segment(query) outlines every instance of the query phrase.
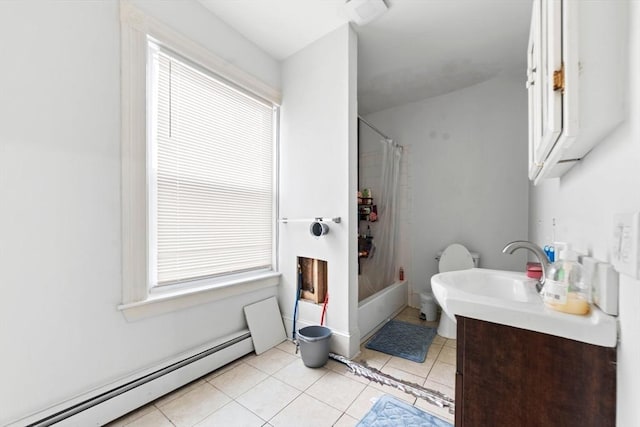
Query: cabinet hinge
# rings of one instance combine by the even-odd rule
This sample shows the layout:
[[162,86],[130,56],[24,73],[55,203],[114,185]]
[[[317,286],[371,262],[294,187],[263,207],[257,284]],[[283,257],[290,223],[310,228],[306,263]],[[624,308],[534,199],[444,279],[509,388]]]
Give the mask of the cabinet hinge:
[[564,64],[562,64],[560,69],[553,72],[553,90],[556,91],[561,90],[559,91],[564,92],[565,85],[564,68]]

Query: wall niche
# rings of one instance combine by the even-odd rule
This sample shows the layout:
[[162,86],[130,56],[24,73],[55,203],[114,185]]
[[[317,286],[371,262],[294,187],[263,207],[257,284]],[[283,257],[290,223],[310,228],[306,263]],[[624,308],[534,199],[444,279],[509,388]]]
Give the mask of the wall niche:
[[318,304],[323,303],[327,292],[327,279],[328,275],[327,270],[327,261],[313,258],[298,257],[298,285],[301,289],[300,295],[300,299],[312,302]]

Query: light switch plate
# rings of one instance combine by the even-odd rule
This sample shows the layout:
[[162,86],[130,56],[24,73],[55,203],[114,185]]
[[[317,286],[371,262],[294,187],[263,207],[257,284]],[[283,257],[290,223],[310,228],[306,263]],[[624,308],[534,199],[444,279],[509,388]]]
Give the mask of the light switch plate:
[[615,269],[621,274],[627,275],[636,279],[640,278],[638,274],[640,237],[640,212],[622,213],[614,215],[612,242],[612,263]]

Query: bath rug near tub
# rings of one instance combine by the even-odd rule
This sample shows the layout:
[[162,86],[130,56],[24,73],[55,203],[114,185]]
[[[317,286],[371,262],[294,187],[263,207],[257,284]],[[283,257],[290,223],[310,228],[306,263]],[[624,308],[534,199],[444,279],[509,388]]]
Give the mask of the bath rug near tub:
[[446,422],[403,401],[389,395],[382,395],[376,402],[368,413],[359,422],[355,427],[380,427],[403,426],[440,427],[453,427],[451,423]]
[[436,328],[431,328],[395,320],[390,320],[368,341],[365,347],[374,350],[420,363],[425,361],[427,352],[437,332]]

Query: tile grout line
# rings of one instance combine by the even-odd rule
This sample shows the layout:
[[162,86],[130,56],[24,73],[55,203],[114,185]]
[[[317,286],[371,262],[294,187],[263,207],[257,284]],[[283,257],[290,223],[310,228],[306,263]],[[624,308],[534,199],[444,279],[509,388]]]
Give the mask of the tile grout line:
[[[249,408],[247,407],[237,400],[239,398],[245,394],[251,391],[251,389],[255,387],[265,381],[271,377],[271,375],[267,374],[263,371],[251,365],[245,363],[246,365],[251,367],[267,375],[268,376],[254,384],[249,390],[245,391],[236,397],[235,398],[226,393],[214,385],[210,383],[210,380],[205,380],[213,387],[232,400],[207,416],[208,417],[219,411],[226,406],[232,402],[236,403],[259,418],[259,419],[263,420],[265,424],[269,422]],[[241,364],[236,365],[240,366]]]
[[176,426],[176,424],[163,412],[161,408],[160,408],[155,405],[154,406],[160,413],[171,425]]
[[[304,390],[301,391],[297,388],[273,376],[277,373],[296,362],[296,361],[291,363],[280,369],[273,374],[269,375],[274,379],[280,381],[289,386],[300,392],[297,396],[288,403],[280,410],[270,418],[267,422],[268,424],[272,420],[279,414],[285,410],[288,407],[303,394],[306,394],[305,391],[322,378],[328,373],[326,373],[322,376],[316,380]],[[308,396],[313,398],[312,396],[306,395]]]
[[[278,357],[266,358],[262,368],[247,362],[260,356],[244,357],[227,365],[216,375],[212,372],[200,378],[185,386],[191,390],[182,393],[178,393],[170,399],[160,402],[162,407],[156,403],[150,403],[151,408],[158,411],[172,426],[176,425],[164,412],[162,408],[175,400],[188,394],[197,388],[206,384],[231,400],[189,427],[196,425],[217,412],[228,406],[232,401],[262,421],[264,426],[270,426],[272,420],[292,405],[295,401],[303,396],[335,410],[338,415],[334,424],[344,417],[354,418],[346,411],[365,393],[368,388],[372,388],[384,394],[389,393],[372,385],[372,380],[365,383],[353,377],[353,373],[347,369],[338,369],[338,366],[320,368],[325,372],[317,378],[313,378],[311,383],[300,388],[292,385],[284,379],[280,379],[274,376],[296,363],[302,363],[300,356],[285,348],[280,348],[276,346],[274,354],[292,356],[296,358],[283,366],[277,368],[275,372],[271,373],[273,367],[279,364]],[[286,385],[295,391],[294,398],[267,420],[244,405],[237,400],[257,386],[270,378]],[[418,374],[419,368],[412,371],[407,370],[405,365],[393,366],[393,357],[373,350],[366,350],[371,352],[364,357],[366,352],[360,349],[360,362],[372,361],[377,364],[382,361],[379,370],[388,369],[393,369],[420,379],[423,387],[429,381],[450,389],[451,385],[430,378],[436,365],[441,364],[456,367],[450,363],[450,353],[456,351],[456,341],[443,339],[431,344],[435,354],[429,368],[425,372],[425,376]],[[307,391],[332,372],[343,378],[359,383],[362,388],[348,403],[344,410],[311,395]],[[236,368],[247,368],[249,367],[267,376],[250,388],[234,398],[212,383],[215,379]],[[447,353],[448,361],[441,360],[445,347],[449,349]],[[410,404],[415,407],[420,399],[416,398]],[[141,417],[136,417],[127,424],[131,424]],[[413,317],[405,319],[401,318],[398,320],[413,320]],[[435,416],[443,418],[442,416],[432,412]],[[434,409],[438,408],[437,405],[433,405]],[[424,410],[431,413],[428,408]],[[439,387],[433,387],[436,391]]]
[[240,402],[235,399],[232,401],[234,402],[241,406],[241,407],[245,409],[256,416],[260,419],[264,421],[264,424],[262,425],[268,424],[269,421],[268,420],[264,420],[260,415],[256,413],[252,410],[244,405]]

